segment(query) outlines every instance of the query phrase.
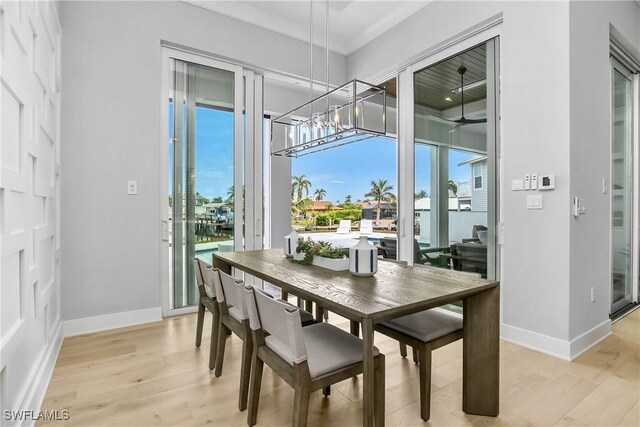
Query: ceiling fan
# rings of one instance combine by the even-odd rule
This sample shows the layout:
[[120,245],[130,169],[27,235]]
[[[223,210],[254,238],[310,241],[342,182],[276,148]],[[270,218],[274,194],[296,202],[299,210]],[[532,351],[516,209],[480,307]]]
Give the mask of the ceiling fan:
[[486,118],[480,119],[469,119],[465,118],[464,113],[464,75],[468,69],[464,65],[460,65],[457,71],[460,75],[461,83],[460,89],[461,97],[461,115],[460,119],[452,121],[460,125],[467,124],[484,123],[488,122]]
[[487,119],[486,118],[478,119],[469,119],[465,117],[464,112],[464,75],[468,69],[464,65],[460,65],[457,70],[460,75],[460,79],[461,83],[460,85],[461,105],[461,116],[458,120],[453,120],[445,119],[437,116],[437,119],[456,124],[448,133],[451,133],[457,130],[460,126],[469,124],[486,123]]

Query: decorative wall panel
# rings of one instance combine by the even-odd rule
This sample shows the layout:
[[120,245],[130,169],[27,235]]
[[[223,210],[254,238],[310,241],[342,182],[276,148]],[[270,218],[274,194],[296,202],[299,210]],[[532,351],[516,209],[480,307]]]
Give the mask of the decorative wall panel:
[[47,1],[0,1],[0,256],[0,373],[0,417],[2,426],[22,423],[5,419],[4,410],[39,410],[61,341],[59,262],[59,188],[59,100],[60,96],[59,53],[61,29],[56,3]]

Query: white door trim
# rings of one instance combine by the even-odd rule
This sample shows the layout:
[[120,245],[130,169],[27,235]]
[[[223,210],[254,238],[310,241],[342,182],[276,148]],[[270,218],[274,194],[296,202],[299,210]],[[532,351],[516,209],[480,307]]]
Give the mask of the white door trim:
[[[421,70],[478,45],[500,37],[502,26],[502,16],[500,15],[472,28],[454,39],[442,43],[427,51],[427,56],[417,59],[411,59],[406,68],[399,72],[398,95],[399,114],[398,127],[398,169],[404,172],[398,176],[399,199],[398,214],[400,220],[400,229],[398,247],[399,259],[413,266],[413,246],[415,171],[415,157],[414,140],[415,136],[414,107],[414,74]],[[496,212],[487,219],[496,220],[495,234],[496,238],[494,260],[500,260],[501,245],[497,244],[500,218],[499,205],[496,200],[500,200],[499,176],[500,172],[499,161],[501,154],[500,140],[499,101],[500,96],[499,91],[495,91],[495,101],[491,107],[495,109],[495,113],[489,116],[497,116],[495,122],[496,128],[493,133],[495,142],[488,145],[487,150],[495,148],[494,182],[496,186],[493,207]],[[383,76],[388,77],[387,73],[383,73],[370,79],[375,83],[379,83]],[[493,271],[496,277],[500,277],[500,267],[496,261]],[[496,75],[495,86],[499,87],[499,75]],[[494,72],[494,66],[488,72]]]
[[[188,307],[176,309],[169,309],[170,278],[169,273],[169,250],[168,241],[169,223],[166,197],[168,193],[168,154],[167,145],[168,141],[166,132],[169,125],[167,98],[170,88],[170,58],[233,72],[234,78],[234,187],[242,189],[242,121],[243,107],[242,99],[243,69],[239,66],[192,53],[163,46],[162,51],[160,100],[161,128],[161,137],[159,146],[161,167],[159,177],[161,196],[159,200],[159,211],[162,227],[159,231],[160,237],[160,279],[159,290],[163,317],[183,314],[196,311],[198,307]],[[234,240],[236,247],[241,247],[242,241],[242,227],[235,227]],[[234,211],[234,219],[237,218],[237,212],[241,212],[242,203],[241,198],[235,196]]]

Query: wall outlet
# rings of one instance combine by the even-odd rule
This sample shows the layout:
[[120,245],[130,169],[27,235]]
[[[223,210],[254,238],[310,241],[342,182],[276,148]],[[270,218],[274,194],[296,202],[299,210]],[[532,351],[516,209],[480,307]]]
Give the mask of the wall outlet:
[[594,302],[595,302],[596,297],[595,296],[595,291],[596,291],[595,287],[592,287],[590,291],[591,299],[592,304]]
[[531,177],[531,190],[537,190],[538,188],[538,175],[536,174],[532,174]]
[[137,185],[137,181],[132,180],[128,180],[130,181],[127,181],[127,194],[130,195],[136,195],[138,194]]

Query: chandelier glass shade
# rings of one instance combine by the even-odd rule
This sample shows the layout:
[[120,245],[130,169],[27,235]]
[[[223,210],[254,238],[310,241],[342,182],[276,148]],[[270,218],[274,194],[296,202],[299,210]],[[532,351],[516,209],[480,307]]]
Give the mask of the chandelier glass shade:
[[386,92],[384,88],[355,79],[271,120],[271,142],[273,155],[292,157],[297,157],[374,137],[386,136]]

